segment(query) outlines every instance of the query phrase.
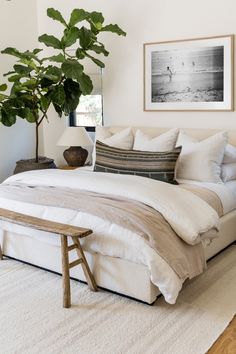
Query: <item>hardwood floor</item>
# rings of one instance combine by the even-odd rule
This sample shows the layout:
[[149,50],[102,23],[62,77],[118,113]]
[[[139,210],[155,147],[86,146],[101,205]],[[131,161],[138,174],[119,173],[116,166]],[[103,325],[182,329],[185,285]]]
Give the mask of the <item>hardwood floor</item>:
[[234,318],[223,333],[213,345],[210,349],[207,354],[236,354],[236,315]]

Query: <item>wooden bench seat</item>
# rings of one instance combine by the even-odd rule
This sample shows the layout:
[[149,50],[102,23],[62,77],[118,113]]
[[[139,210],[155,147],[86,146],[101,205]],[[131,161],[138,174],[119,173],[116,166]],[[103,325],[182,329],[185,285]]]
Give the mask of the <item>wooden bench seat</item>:
[[[92,234],[93,231],[89,229],[73,226],[55,222],[39,218],[0,208],[0,220],[16,224],[35,229],[60,235],[61,241],[62,267],[63,291],[63,307],[67,308],[71,307],[70,275],[70,269],[76,266],[81,264],[89,287],[93,291],[97,291],[97,286],[88,264],[79,240],[81,238],[87,237],[88,235]],[[69,251],[76,250],[78,257],[78,259],[70,263],[69,260]],[[68,246],[68,237],[71,237],[73,244],[70,246]],[[0,259],[3,259],[3,255],[2,250],[0,244]]]

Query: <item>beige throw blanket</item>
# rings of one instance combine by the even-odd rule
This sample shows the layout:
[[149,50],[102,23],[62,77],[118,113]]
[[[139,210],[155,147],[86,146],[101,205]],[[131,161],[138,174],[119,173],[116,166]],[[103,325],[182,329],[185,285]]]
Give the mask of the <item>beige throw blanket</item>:
[[[29,186],[22,184],[4,184],[0,186],[0,197],[19,201],[27,203],[71,209],[91,214],[119,225],[134,232],[145,240],[172,268],[182,280],[193,277],[203,272],[205,265],[204,251],[201,243],[193,246],[186,243],[180,238],[177,235],[160,213],[154,209],[140,202],[124,198],[81,190],[68,188],[44,186]],[[195,193],[210,204],[220,213],[220,207],[219,198],[212,192],[202,188],[193,188]],[[183,188],[192,189],[192,186],[183,186]]]

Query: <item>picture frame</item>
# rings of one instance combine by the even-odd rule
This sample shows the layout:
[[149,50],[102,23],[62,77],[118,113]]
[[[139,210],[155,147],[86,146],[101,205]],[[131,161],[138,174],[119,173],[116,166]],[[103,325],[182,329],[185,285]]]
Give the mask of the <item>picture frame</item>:
[[143,47],[144,63],[144,111],[234,111],[234,35],[223,35],[223,36],[189,39],[160,42],[144,43]]

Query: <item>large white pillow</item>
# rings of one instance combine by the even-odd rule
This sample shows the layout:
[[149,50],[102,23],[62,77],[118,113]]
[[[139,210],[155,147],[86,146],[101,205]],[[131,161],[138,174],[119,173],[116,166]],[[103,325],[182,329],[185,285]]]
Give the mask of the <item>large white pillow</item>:
[[131,128],[129,127],[122,130],[114,134],[110,132],[109,128],[101,127],[97,127],[96,130],[96,138],[94,147],[92,155],[92,162],[93,166],[95,165],[96,157],[96,140],[98,140],[103,143],[110,146],[123,149],[130,150],[133,148],[134,138],[134,136]]
[[221,132],[208,138],[204,140],[200,141],[188,135],[184,132],[180,131],[176,146],[182,146],[182,150],[179,159],[177,163],[176,178],[178,180],[182,179],[185,180],[192,180],[206,182],[218,183],[222,183],[221,176],[221,166],[228,137],[227,132]]
[[134,141],[134,145],[133,149],[136,150],[146,151],[159,152],[169,151],[174,150],[177,139],[179,130],[177,129],[172,129],[160,135],[153,138],[138,129],[136,132]]
[[133,148],[134,138],[132,130],[130,127],[128,127],[114,134],[112,134],[109,130],[109,128],[101,128],[96,131],[96,140],[98,140],[107,145],[118,148],[125,149],[129,150]]
[[225,150],[223,162],[224,164],[235,163],[236,163],[236,147],[232,146],[234,145],[228,144],[227,143]]
[[222,165],[222,178],[223,182],[227,182],[232,180],[236,180],[236,161],[235,163],[223,164]]

